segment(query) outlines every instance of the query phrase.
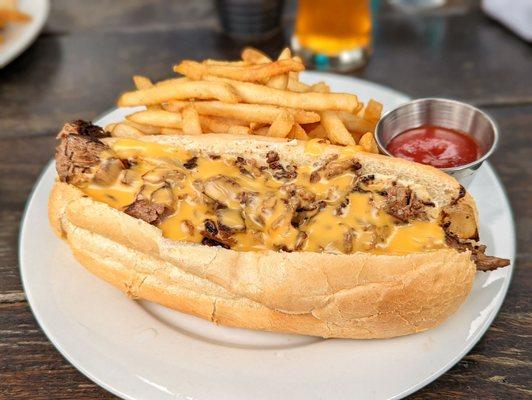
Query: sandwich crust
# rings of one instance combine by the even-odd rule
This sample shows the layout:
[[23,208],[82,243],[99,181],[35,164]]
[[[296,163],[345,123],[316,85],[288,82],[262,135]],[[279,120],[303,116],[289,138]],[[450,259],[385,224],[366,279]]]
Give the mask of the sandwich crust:
[[[347,255],[304,252],[243,252],[165,239],[158,228],[89,198],[73,185],[57,182],[50,195],[49,214],[54,231],[68,243],[77,259],[92,272],[134,298],[143,298],[224,325],[327,337],[352,338],[386,338],[424,331],[440,324],[458,309],[470,292],[475,273],[475,265],[471,260],[469,251],[461,252],[448,248],[425,253],[415,253],[402,256],[359,253]],[[459,191],[458,183],[445,175],[438,184],[439,172],[430,168],[426,179],[444,187],[438,200],[443,205],[452,203]],[[424,174],[424,168],[399,162],[394,173],[405,181]],[[238,151],[227,144],[200,143],[205,139],[185,140],[196,146],[211,146],[219,152]],[[356,154],[366,168],[381,163],[379,155]],[[467,196],[457,200],[461,204],[468,204],[470,210],[475,210],[473,199]],[[256,151],[266,151],[259,142],[255,140]],[[175,144],[176,139],[158,138],[158,142],[168,141]],[[291,152],[280,145],[278,151]]]

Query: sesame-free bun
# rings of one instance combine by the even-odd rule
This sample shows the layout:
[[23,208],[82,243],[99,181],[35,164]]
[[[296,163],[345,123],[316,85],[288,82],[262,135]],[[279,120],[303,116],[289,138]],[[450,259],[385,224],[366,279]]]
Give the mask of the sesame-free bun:
[[[66,240],[75,256],[87,269],[134,298],[141,298],[224,325],[271,331],[340,338],[386,338],[419,332],[438,326],[457,310],[470,292],[476,269],[468,251],[462,252],[447,248],[429,252],[404,255],[379,255],[360,252],[347,255],[309,252],[242,252],[164,238],[160,229],[88,197],[73,185],[57,182],[50,195],[49,216],[54,231]],[[389,177],[429,196],[437,207],[461,207],[454,214],[476,220],[476,208],[470,195],[460,198],[460,186],[454,179],[434,168],[374,154],[357,153],[356,157],[362,165],[362,173]],[[203,152],[263,158],[269,150],[277,151],[282,159],[300,165],[309,164],[316,165],[328,155],[342,150],[336,146],[325,146],[322,156],[311,156],[305,150],[305,142],[264,139],[251,137],[209,134],[194,136],[147,136],[139,139]],[[104,139],[108,144],[118,139]]]

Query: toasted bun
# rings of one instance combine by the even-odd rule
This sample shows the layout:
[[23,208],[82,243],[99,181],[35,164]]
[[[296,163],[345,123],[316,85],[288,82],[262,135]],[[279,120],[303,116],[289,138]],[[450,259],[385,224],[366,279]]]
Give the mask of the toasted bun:
[[[470,292],[476,269],[468,253],[448,248],[426,253],[416,253],[403,256],[356,253],[348,255],[305,252],[242,252],[165,239],[158,228],[87,197],[74,186],[57,182],[52,191],[49,204],[50,220],[55,232],[67,241],[77,259],[92,272],[134,298],[142,298],[228,326],[329,337],[354,338],[384,338],[420,332],[437,326],[458,309]],[[438,206],[444,207],[458,204],[476,221],[474,201],[468,196],[457,200],[461,189],[456,181],[436,169],[377,155],[361,153],[356,155],[363,166],[363,173],[393,176],[400,182],[427,191]],[[245,155],[261,157],[273,148],[283,159],[300,164],[318,162],[324,157],[311,157],[305,151],[304,145],[291,142],[241,137],[232,137],[222,140],[221,135],[202,135],[198,136],[148,137],[141,139],[208,152]],[[335,146],[327,146],[327,154],[341,150]]]

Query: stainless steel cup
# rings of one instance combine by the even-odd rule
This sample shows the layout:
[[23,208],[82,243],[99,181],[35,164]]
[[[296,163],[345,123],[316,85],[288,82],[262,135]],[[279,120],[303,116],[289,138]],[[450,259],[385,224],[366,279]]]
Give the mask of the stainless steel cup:
[[386,149],[387,144],[396,136],[404,131],[426,125],[439,126],[464,132],[472,136],[479,145],[481,154],[480,158],[471,163],[460,166],[440,169],[456,178],[461,184],[467,187],[473,179],[478,169],[482,164],[494,151],[498,142],[499,132],[496,124],[487,114],[479,109],[468,104],[453,100],[438,98],[423,98],[406,103],[385,114],[377,124],[375,134],[377,145],[382,153],[392,156]]

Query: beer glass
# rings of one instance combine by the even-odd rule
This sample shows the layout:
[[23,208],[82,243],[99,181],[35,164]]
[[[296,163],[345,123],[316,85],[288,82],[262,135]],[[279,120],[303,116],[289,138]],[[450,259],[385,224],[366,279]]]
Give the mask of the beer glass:
[[371,17],[370,0],[299,0],[298,5],[295,28],[295,33],[292,39],[292,47],[295,52],[302,57],[306,64],[321,70],[327,70],[348,71],[364,65],[368,59],[371,48],[371,32],[372,24]]

